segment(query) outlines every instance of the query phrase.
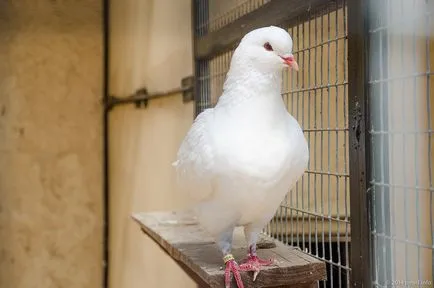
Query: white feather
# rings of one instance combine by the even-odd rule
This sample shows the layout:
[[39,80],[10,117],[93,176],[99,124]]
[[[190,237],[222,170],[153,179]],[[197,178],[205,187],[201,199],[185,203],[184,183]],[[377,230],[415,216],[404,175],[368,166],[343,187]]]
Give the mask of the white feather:
[[[204,111],[197,117],[181,145],[175,163],[179,182],[188,196],[195,200],[195,206],[198,219],[205,228],[214,235],[218,235],[233,225],[242,225],[253,224],[259,226],[264,225],[271,219],[283,198],[305,171],[309,157],[307,142],[298,123],[287,111],[281,96],[281,72],[283,65],[280,55],[292,53],[292,40],[287,32],[277,27],[268,27],[255,30],[246,35],[234,53],[224,87],[224,91],[215,107]],[[273,46],[273,54],[263,48],[263,42],[270,42]]]

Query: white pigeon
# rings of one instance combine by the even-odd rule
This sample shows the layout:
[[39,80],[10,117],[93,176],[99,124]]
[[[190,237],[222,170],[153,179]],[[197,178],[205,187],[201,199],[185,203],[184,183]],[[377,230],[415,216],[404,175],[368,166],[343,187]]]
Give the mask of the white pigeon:
[[[232,271],[239,288],[243,287],[239,271],[253,271],[255,280],[261,266],[272,264],[272,260],[264,260],[257,257],[256,250],[256,242],[262,229],[271,219],[284,197],[302,175],[307,167],[309,157],[308,144],[298,123],[288,112],[281,96],[282,69],[288,66],[298,71],[298,65],[292,54],[293,41],[288,32],[278,27],[271,26],[254,30],[245,35],[234,52],[223,88],[223,92],[214,108],[207,109],[198,115],[182,143],[177,155],[177,161],[172,164],[176,167],[179,183],[194,201],[194,211],[200,224],[214,237],[218,246],[221,250],[225,264],[225,286],[230,287]],[[248,246],[248,258],[239,266],[231,254],[233,231],[236,226],[244,226],[244,231]]]

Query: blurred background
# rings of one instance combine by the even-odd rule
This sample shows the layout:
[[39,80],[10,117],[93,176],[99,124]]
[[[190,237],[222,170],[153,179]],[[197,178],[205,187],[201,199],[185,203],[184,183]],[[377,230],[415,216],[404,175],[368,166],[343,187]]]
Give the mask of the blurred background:
[[[99,0],[22,0],[16,1],[0,0],[0,250],[0,287],[10,288],[39,287],[102,287],[104,268],[104,176],[103,114],[104,74],[108,73],[109,93],[120,97],[127,96],[145,85],[150,91],[171,89],[180,86],[181,78],[192,75],[192,62],[191,5],[189,0],[158,0],[110,1],[109,71],[104,71],[104,2]],[[115,107],[109,115],[109,141],[110,173],[108,183],[110,190],[110,287],[187,287],[195,285],[151,240],[147,239],[129,217],[132,212],[174,208],[183,203],[173,192],[173,171],[170,165],[176,154],[177,147],[193,119],[193,102],[183,104],[180,95],[175,95],[151,101],[147,109],[137,109],[132,105]]]
[[[257,25],[278,25],[288,30],[294,40],[294,55],[300,66],[299,73],[284,72],[282,96],[290,112],[300,122],[310,146],[310,164],[301,181],[287,196],[264,232],[290,245],[297,246],[327,264],[328,281],[319,283],[320,287],[346,287],[362,284],[367,287],[391,287],[393,281],[414,287],[432,287],[434,270],[433,241],[434,236],[433,201],[434,98],[431,67],[434,63],[433,18],[434,0],[307,0],[303,1],[259,0],[0,0],[0,288],[102,287],[119,288],[160,287],[196,287],[195,283],[154,242],[144,235],[129,216],[135,212],[182,209],[189,203],[176,192],[172,163],[181,141],[196,115],[217,102],[236,42],[242,34]],[[138,108],[133,104],[109,106],[110,100],[126,99],[144,86],[150,93],[172,90]],[[194,101],[183,101],[181,79],[195,75]]]

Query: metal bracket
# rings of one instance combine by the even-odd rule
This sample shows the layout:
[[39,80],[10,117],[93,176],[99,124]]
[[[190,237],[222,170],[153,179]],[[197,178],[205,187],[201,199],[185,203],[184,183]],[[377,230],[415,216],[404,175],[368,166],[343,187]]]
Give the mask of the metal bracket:
[[103,104],[106,110],[109,111],[115,106],[120,105],[134,103],[137,108],[147,108],[149,100],[168,96],[173,94],[182,93],[183,104],[194,100],[194,88],[195,80],[194,76],[190,76],[182,79],[181,82],[181,87],[166,91],[162,92],[150,93],[149,94],[146,88],[142,88],[138,90],[133,94],[127,97],[117,97],[112,95],[111,94]]
[[188,89],[183,90],[182,93],[183,99],[183,103],[186,103],[194,100],[195,84],[195,77],[193,76],[188,76],[190,77],[186,77],[181,80],[181,87],[188,87]]

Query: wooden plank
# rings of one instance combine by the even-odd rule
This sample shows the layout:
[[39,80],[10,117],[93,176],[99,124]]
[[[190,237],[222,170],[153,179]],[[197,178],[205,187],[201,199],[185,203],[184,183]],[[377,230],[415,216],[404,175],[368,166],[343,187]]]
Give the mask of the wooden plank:
[[[190,214],[172,212],[154,212],[133,214],[133,219],[140,225],[141,229],[166,251],[189,274],[202,286],[215,287],[222,287],[224,282],[224,274],[222,256],[214,241]],[[308,287],[320,280],[326,280],[326,272],[325,263],[316,259],[294,247],[287,246],[264,235],[261,235],[260,245],[258,245],[258,255],[263,258],[275,258],[275,265],[265,268],[259,274],[255,282],[252,281],[252,273],[240,273],[246,287]],[[238,260],[244,259],[247,249],[241,229],[235,229],[233,245],[233,255]]]
[[324,5],[330,5],[336,8],[336,0],[274,0],[265,4],[259,8],[241,17],[218,30],[214,31],[196,39],[195,55],[196,59],[207,59],[217,54],[228,50],[233,46],[248,32],[254,29],[272,25],[279,26],[293,19],[300,17],[305,18],[311,10]]

